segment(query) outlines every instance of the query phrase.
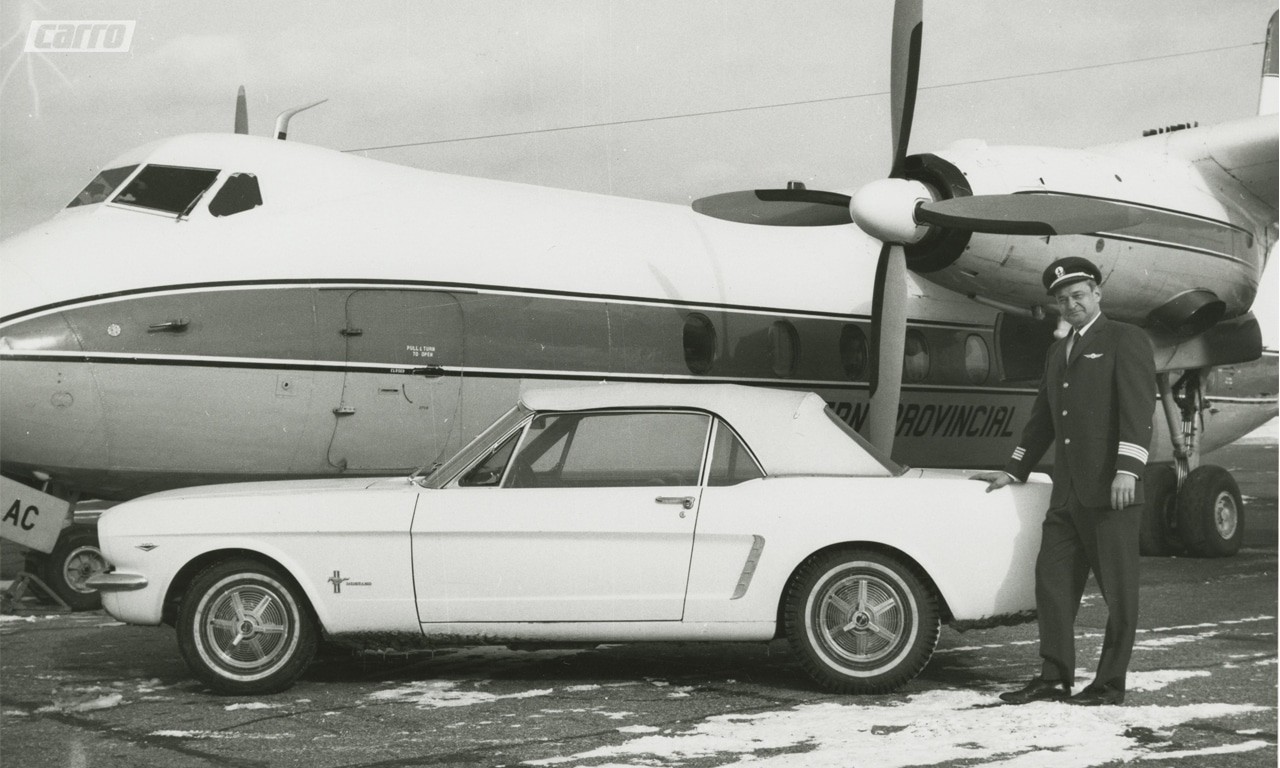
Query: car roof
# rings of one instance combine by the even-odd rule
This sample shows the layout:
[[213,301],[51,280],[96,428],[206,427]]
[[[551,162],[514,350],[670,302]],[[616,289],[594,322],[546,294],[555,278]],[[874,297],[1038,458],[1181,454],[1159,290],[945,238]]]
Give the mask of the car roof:
[[883,462],[861,438],[853,438],[826,413],[826,403],[816,393],[726,384],[606,383],[589,385],[533,386],[521,391],[520,402],[530,410],[544,412],[639,408],[673,408],[705,411],[715,414],[734,428],[755,454],[767,475],[889,476],[896,473],[896,468]]

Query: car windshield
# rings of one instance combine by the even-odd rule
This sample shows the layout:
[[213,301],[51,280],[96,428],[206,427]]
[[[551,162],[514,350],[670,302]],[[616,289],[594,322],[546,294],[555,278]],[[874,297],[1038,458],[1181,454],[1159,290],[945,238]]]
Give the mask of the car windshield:
[[533,413],[522,405],[517,405],[510,410],[445,462],[434,467],[424,467],[411,475],[411,480],[425,487],[432,488],[440,488],[459,472],[471,463],[501,438],[516,428]]

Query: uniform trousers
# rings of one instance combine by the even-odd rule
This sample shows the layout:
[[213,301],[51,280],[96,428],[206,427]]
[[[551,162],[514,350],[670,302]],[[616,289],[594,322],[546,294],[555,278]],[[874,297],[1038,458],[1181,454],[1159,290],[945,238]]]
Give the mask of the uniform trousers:
[[1036,565],[1036,597],[1040,638],[1040,654],[1043,660],[1041,677],[1045,680],[1073,683],[1075,674],[1074,624],[1089,572],[1093,572],[1107,606],[1108,616],[1102,649],[1093,685],[1124,691],[1126,674],[1136,636],[1139,596],[1139,533],[1142,505],[1131,505],[1121,510],[1082,506],[1072,492],[1066,505],[1050,508],[1043,525],[1042,541]]

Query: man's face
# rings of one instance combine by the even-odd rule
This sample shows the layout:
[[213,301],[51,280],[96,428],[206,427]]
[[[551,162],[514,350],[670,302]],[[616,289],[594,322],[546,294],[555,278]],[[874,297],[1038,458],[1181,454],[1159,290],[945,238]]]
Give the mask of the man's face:
[[1100,310],[1099,306],[1101,297],[1100,289],[1091,280],[1084,280],[1063,286],[1055,291],[1054,295],[1063,318],[1077,330],[1086,325],[1096,317]]

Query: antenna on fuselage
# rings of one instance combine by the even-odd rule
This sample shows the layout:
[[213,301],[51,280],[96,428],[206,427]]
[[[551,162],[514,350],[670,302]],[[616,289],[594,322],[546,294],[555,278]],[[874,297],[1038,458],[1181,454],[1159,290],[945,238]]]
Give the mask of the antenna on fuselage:
[[277,117],[275,131],[275,137],[280,140],[285,140],[287,136],[287,131],[289,122],[293,115],[328,101],[327,98],[298,107],[286,110]]
[[234,130],[235,134],[248,134],[248,120],[245,88],[242,84],[238,90],[235,109]]

